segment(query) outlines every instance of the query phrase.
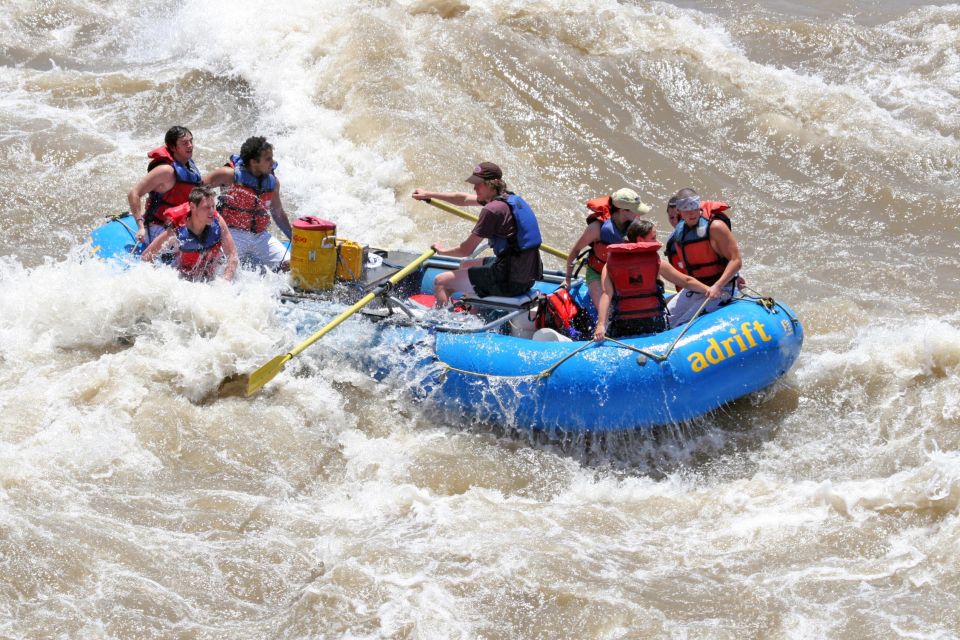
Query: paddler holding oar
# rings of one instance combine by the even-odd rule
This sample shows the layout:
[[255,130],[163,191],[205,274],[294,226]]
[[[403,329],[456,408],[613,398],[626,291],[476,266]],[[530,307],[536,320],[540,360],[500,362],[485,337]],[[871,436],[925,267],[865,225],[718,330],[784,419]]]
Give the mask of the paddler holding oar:
[[530,290],[536,280],[542,277],[543,268],[540,256],[541,235],[535,214],[528,204],[519,196],[507,190],[500,167],[491,162],[480,162],[465,181],[473,185],[474,193],[460,192],[434,192],[416,188],[411,196],[417,200],[442,200],[459,206],[482,206],[478,221],[469,236],[456,247],[446,249],[437,244],[432,245],[438,256],[469,257],[484,239],[489,240],[495,254],[494,258],[464,261],[458,269],[440,274],[433,280],[437,307],[445,307],[454,293],[459,292],[480,296],[518,296]]

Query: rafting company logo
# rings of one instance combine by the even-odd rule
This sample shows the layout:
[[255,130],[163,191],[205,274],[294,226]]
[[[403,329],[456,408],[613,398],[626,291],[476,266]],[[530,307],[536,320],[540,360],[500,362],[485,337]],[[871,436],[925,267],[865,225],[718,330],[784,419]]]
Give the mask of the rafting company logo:
[[[731,337],[719,341],[715,338],[707,339],[708,347],[701,352],[697,351],[688,356],[692,371],[696,373],[700,372],[712,365],[718,364],[740,353],[743,353],[758,346],[758,342],[754,337],[754,331],[761,342],[768,342],[774,339],[766,333],[764,325],[758,321],[743,322],[740,327],[740,331],[735,327],[731,327],[729,331]],[[734,345],[738,348],[735,352]]]

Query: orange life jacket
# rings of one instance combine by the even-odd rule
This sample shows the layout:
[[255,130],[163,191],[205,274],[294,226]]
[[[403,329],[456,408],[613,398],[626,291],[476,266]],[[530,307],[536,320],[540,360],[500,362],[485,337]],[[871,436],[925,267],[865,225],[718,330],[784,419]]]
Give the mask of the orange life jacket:
[[[707,237],[706,250],[702,247],[692,249],[693,254],[685,258],[676,245],[678,237],[676,230],[686,226],[682,220],[666,243],[665,253],[671,265],[679,271],[697,278],[706,284],[713,284],[722,273],[726,265],[726,261],[719,257],[712,248]],[[720,220],[732,229],[732,224],[727,212],[730,208],[726,203],[718,201],[702,201],[700,206],[701,218],[709,221]],[[688,271],[688,265],[694,264],[703,276]],[[715,273],[715,267],[711,267],[718,259],[723,261],[719,271]],[[708,280],[713,276],[713,282]],[[708,228],[706,234],[710,235]]]
[[611,195],[607,195],[587,200],[586,205],[591,212],[586,219],[586,224],[588,225],[595,221],[605,222],[611,215],[612,199]]
[[146,224],[160,224],[166,226],[171,224],[167,214],[167,209],[186,203],[192,189],[202,183],[202,176],[191,158],[186,165],[176,160],[165,145],[150,151],[147,155],[151,160],[147,167],[148,172],[161,165],[168,164],[173,167],[175,175],[175,185],[166,193],[150,192],[144,217]]
[[659,279],[660,258],[658,252],[662,244],[656,241],[646,241],[634,243],[614,244],[608,247],[607,272],[614,285],[617,308],[616,319],[623,320],[646,318],[654,318],[662,315],[665,308],[662,283]]
[[680,271],[697,279],[707,285],[711,285],[717,282],[728,264],[728,260],[716,253],[710,242],[710,227],[718,220],[710,220],[701,215],[695,227],[689,227],[684,221],[678,224],[671,238],[672,242],[668,247],[670,263]]

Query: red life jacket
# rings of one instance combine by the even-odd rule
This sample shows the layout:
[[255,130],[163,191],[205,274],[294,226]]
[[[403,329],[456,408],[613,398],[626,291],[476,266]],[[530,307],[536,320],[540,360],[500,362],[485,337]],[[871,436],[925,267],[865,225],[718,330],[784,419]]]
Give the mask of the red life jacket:
[[660,259],[658,251],[662,245],[655,240],[633,243],[615,244],[608,247],[607,272],[613,282],[617,307],[616,319],[621,320],[658,317],[663,314],[665,307],[662,284],[659,280],[659,271]]
[[177,229],[177,235],[180,245],[177,266],[183,277],[193,280],[207,280],[212,279],[223,255],[221,246],[222,230],[215,217],[209,226],[204,228],[203,232],[198,236],[193,233],[185,223]]
[[262,234],[268,228],[271,218],[271,202],[276,191],[277,180],[272,172],[260,177],[254,176],[246,167],[239,155],[232,155],[226,166],[234,167],[234,184],[223,197],[220,213],[229,227]]
[[190,205],[188,201],[182,204],[174,207],[169,208],[165,211],[165,215],[168,220],[170,227],[177,228],[184,226],[190,213]]
[[[704,239],[695,238],[692,231],[688,231],[684,234],[688,240],[686,246],[687,257],[678,248],[677,243],[679,235],[676,230],[686,226],[682,220],[666,243],[665,253],[671,265],[679,271],[696,278],[709,285],[714,283],[724,271],[727,261],[714,252],[709,242],[709,226],[706,231]],[[718,201],[701,201],[701,218],[711,222],[717,220],[721,221],[732,229],[732,224],[729,216],[725,213],[729,208],[728,204]],[[695,273],[687,270],[691,264]],[[691,247],[690,242],[703,244],[695,244]]]
[[160,224],[166,226],[171,224],[167,216],[167,210],[187,202],[190,193],[194,187],[202,185],[202,176],[191,158],[185,165],[176,160],[165,145],[150,151],[147,155],[151,160],[148,165],[147,172],[161,165],[167,164],[173,167],[175,175],[175,185],[166,193],[150,192],[144,217],[146,224]]
[[709,219],[714,219],[714,218],[722,220],[730,226],[730,219],[726,213],[730,208],[726,203],[719,201],[701,201],[700,209],[702,214]]
[[535,322],[536,329],[550,328],[569,336],[575,330],[573,322],[579,311],[577,306],[566,288],[561,287],[551,294],[540,298],[537,308]]

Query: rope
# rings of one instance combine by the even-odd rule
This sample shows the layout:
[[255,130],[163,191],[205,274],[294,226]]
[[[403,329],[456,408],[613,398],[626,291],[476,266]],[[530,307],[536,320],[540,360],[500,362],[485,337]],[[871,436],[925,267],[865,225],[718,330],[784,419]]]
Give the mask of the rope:
[[779,309],[795,324],[799,324],[799,319],[785,307],[771,296],[764,296],[759,292],[745,285],[740,289],[752,292],[755,296],[749,296],[741,295],[738,299],[752,301],[764,307],[768,312],[777,313],[775,307]]
[[710,299],[704,296],[704,301],[695,313],[687,323],[664,354],[660,355],[637,348],[630,345],[611,338],[604,338],[620,346],[653,358],[659,362],[665,361],[670,355],[680,340],[685,334],[693,323],[700,315],[710,300]]
[[582,351],[594,345],[593,341],[587,341],[575,350],[570,352],[554,363],[546,369],[536,374],[521,374],[511,375],[491,374],[461,369],[442,362],[440,363],[444,368],[441,378],[441,382],[445,381],[446,374],[451,371],[463,374],[490,379],[515,379],[532,378],[536,380],[544,379],[548,377],[561,365],[568,360]]
[[605,341],[608,341],[628,350],[635,352],[654,359],[658,361],[662,361],[666,359],[667,355],[659,355],[612,338],[605,338]]
[[138,244],[136,240],[136,232],[123,222],[122,217],[124,217],[130,212],[126,212],[121,214],[113,214],[106,216],[110,221],[119,223],[128,233],[133,241],[133,245],[130,251],[131,254],[135,252]]
[[[562,364],[577,354],[594,344],[593,340],[588,342],[569,353],[549,367],[537,374],[505,375],[489,374],[461,369],[441,362],[444,370],[441,376],[441,383],[445,380],[446,374],[451,371],[467,375],[492,379],[517,379],[526,378],[543,379],[549,376]],[[666,361],[676,346],[703,311],[709,302],[710,298],[704,297],[702,304],[663,354],[656,354],[612,338],[607,338],[603,340],[611,342],[620,347],[654,359],[658,362]],[[747,287],[742,287],[756,294],[756,299],[744,296],[735,299],[752,300],[770,310],[775,306],[781,308],[794,322],[798,321],[786,309],[771,297],[764,297],[754,290]]]

